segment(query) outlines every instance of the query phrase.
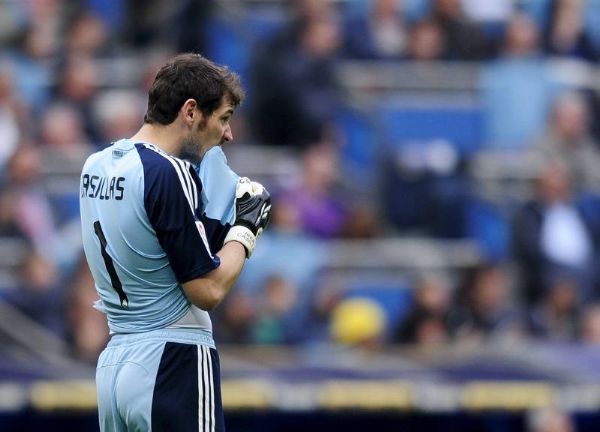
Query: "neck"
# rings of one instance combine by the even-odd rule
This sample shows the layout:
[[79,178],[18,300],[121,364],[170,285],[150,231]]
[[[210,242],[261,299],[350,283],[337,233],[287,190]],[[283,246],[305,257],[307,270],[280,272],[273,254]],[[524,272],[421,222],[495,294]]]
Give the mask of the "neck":
[[151,143],[157,146],[167,153],[176,156],[180,155],[182,148],[181,146],[182,138],[172,124],[168,125],[157,125],[145,123],[136,134],[131,137],[131,140]]

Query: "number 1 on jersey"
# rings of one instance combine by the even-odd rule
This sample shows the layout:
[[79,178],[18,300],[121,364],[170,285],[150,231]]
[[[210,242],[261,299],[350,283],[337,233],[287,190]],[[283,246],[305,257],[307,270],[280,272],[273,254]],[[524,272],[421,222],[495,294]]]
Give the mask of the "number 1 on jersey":
[[121,306],[125,308],[128,307],[128,299],[122,287],[122,284],[118,276],[112,259],[106,250],[107,246],[107,242],[101,226],[99,220],[94,223],[94,230],[100,241],[101,245],[101,251],[103,259],[111,280],[111,284],[119,296],[120,300]]

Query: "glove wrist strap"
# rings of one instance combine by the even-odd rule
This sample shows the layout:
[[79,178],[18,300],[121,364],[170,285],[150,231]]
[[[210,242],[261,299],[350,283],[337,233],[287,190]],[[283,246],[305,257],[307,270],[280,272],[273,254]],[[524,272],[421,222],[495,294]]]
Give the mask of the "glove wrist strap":
[[224,241],[224,245],[225,244],[231,241],[236,241],[240,243],[245,247],[246,251],[246,258],[250,258],[254,250],[256,242],[256,236],[247,227],[240,225],[233,225],[230,229]]

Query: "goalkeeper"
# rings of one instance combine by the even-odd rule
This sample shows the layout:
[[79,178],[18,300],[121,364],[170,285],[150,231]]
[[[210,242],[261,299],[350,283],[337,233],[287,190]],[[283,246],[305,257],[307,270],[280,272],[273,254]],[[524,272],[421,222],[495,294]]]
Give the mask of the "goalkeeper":
[[[149,92],[148,105],[143,126],[132,138],[120,140],[88,158],[82,170],[80,186],[81,219],[85,254],[100,298],[95,306],[107,315],[111,338],[98,361],[96,376],[100,427],[102,431],[224,431],[220,389],[219,359],[212,336],[212,327],[208,312],[220,303],[235,282],[247,258],[251,256],[258,236],[269,223],[271,210],[269,193],[259,184],[237,177],[227,166],[218,145],[233,139],[229,121],[243,97],[238,76],[196,54],[181,54],[172,59],[159,71]],[[191,163],[182,158],[190,155],[205,158],[199,172],[208,184],[207,188]],[[230,190],[219,195],[211,173],[225,182],[220,190]]]

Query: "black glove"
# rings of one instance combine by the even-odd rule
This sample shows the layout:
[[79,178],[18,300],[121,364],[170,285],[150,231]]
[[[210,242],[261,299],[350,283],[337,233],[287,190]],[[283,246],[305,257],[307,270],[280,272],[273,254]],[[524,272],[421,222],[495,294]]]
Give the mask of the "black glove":
[[223,243],[231,241],[236,241],[242,244],[246,249],[246,255],[248,259],[251,256],[255,247],[256,240],[262,233],[269,223],[271,218],[271,202],[270,195],[266,189],[259,183],[250,181],[249,179],[244,177],[239,180],[236,189],[236,200],[235,204],[236,216],[234,224],[229,231]]

